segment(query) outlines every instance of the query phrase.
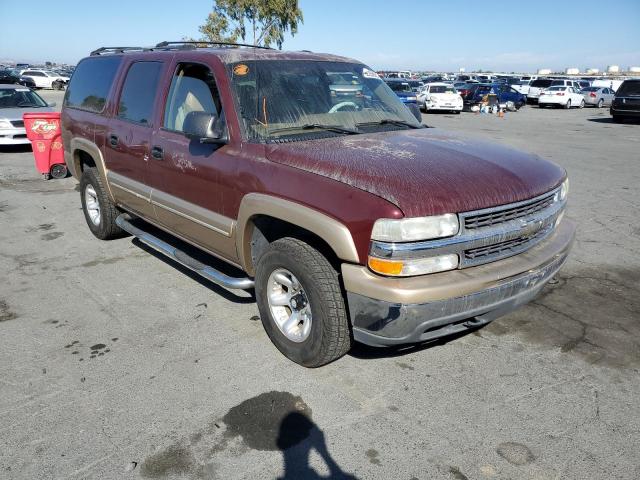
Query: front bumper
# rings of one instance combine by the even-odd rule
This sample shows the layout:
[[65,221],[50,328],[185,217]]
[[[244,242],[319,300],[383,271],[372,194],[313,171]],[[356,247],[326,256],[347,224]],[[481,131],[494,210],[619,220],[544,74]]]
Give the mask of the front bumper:
[[0,130],[0,145],[15,145],[26,144],[30,143],[26,135],[26,131],[24,127],[15,127],[17,128],[4,129]]
[[436,104],[427,102],[425,107],[429,110],[453,111],[462,111],[463,109],[463,104],[461,103],[454,104],[450,105],[446,105],[438,103]]
[[381,277],[362,267],[344,264],[342,270],[355,340],[373,346],[386,346],[421,342],[465,331],[485,324],[517,308],[533,299],[562,266],[568,257],[575,235],[575,224],[565,218],[549,238],[524,253],[485,265],[435,274],[402,279]]

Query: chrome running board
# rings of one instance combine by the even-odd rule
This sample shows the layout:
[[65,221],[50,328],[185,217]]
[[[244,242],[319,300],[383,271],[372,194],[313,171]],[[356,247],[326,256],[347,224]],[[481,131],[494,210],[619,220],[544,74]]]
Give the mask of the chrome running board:
[[246,290],[254,287],[254,281],[249,278],[242,278],[230,277],[208,265],[202,263],[181,250],[175,247],[155,236],[135,226],[130,222],[131,218],[127,213],[119,215],[116,219],[116,224],[122,229],[135,237],[150,247],[212,282],[228,289],[235,289]]

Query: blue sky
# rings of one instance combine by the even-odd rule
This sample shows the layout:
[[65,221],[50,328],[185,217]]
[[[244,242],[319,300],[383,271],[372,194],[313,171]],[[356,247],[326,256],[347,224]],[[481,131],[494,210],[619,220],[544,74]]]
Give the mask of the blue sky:
[[[602,68],[607,65],[640,66],[640,0],[582,0],[578,1],[550,0],[520,1],[428,0],[300,0],[305,19],[295,37],[288,36],[283,48],[294,50],[305,49],[339,54],[356,58],[376,69],[456,70],[460,67],[512,71],[530,71],[540,68],[593,67]],[[184,36],[198,36],[198,26],[203,23],[213,4],[212,0],[113,0],[106,2],[87,0],[31,0],[27,2],[0,0],[0,60],[75,62],[95,48],[105,45],[148,45],[163,40],[178,40]]]

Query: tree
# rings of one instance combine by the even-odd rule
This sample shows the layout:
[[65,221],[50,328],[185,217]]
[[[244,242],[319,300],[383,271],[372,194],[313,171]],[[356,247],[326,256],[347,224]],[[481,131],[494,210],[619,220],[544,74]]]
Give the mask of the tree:
[[298,24],[303,22],[302,12],[299,8],[297,0],[219,0],[214,3],[213,11],[208,15],[206,23],[198,28],[204,36],[203,40],[227,42],[237,42],[240,38],[245,43],[250,43],[257,46],[270,46],[275,43],[280,49],[284,40],[284,35],[288,30],[294,36],[297,32]]

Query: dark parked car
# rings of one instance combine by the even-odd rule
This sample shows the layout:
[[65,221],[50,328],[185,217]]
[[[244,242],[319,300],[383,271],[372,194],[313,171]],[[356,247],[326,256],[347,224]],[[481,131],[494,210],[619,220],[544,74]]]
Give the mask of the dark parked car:
[[[575,224],[563,217],[569,186],[564,168],[537,156],[422,126],[373,70],[359,62],[334,55],[229,46],[201,48],[202,43],[163,42],[152,49],[101,48],[79,63],[66,93],[61,116],[65,160],[71,173],[80,181],[80,199],[88,227],[98,239],[114,239],[126,232],[209,280],[232,289],[253,289],[264,330],[279,350],[294,362],[313,368],[345,355],[354,340],[377,346],[417,343],[479,327],[533,299],[565,263],[574,238]],[[349,72],[363,88],[363,105],[337,107],[331,100],[331,72]],[[121,271],[122,284],[132,283],[131,272]]]
[[413,80],[403,79],[385,78],[384,81],[413,114],[421,122],[421,113],[417,101],[417,91],[413,91],[416,85],[412,85]]
[[32,78],[24,77],[20,76],[9,70],[0,70],[0,84],[17,84],[32,88],[35,88],[35,83]]
[[611,106],[610,111],[614,121],[621,122],[629,118],[640,119],[640,79],[628,79],[623,82],[617,90]]
[[492,84],[479,84],[471,86],[468,93],[463,97],[465,108],[469,108],[475,105],[480,104],[484,96],[491,94],[497,95],[497,98],[500,105],[506,105],[508,101],[514,104],[516,109],[519,109],[526,104],[527,97],[517,91],[509,85],[505,83],[496,83]]

